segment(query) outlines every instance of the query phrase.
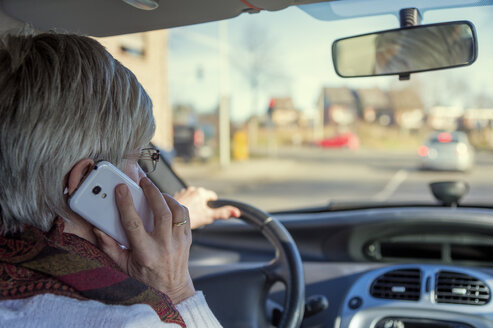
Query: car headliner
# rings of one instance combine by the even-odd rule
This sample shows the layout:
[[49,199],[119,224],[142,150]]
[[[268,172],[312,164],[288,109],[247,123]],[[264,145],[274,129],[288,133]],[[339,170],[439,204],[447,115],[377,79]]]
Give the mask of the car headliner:
[[152,11],[146,11],[134,8],[120,0],[42,0],[0,0],[0,32],[23,25],[22,21],[28,23],[39,30],[55,30],[61,32],[70,32],[96,36],[107,36],[147,31],[220,20],[235,17],[242,13],[253,12],[259,12],[255,8],[272,11],[280,10],[290,6],[316,2],[320,0],[191,0],[169,1],[161,0],[159,8]]
[[148,31],[221,20],[235,17],[243,13],[256,13],[260,10],[273,11],[281,10],[287,7],[296,5],[313,17],[323,20],[332,20],[381,14],[390,14],[397,15],[400,8],[411,7],[419,8],[423,12],[430,9],[484,5],[492,4],[493,0],[436,0],[432,2],[428,0],[405,0],[401,1],[375,0],[346,0],[342,1],[310,0],[192,0],[171,1],[158,0],[160,5],[156,10],[148,11],[137,9],[120,0],[42,0],[0,0],[0,33],[10,29],[22,27],[26,23],[41,31],[52,30],[60,32],[69,32],[100,37]]

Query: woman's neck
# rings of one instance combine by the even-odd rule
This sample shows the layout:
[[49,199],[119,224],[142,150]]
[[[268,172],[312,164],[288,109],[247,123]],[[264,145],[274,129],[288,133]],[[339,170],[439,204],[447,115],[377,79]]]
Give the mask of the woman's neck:
[[73,212],[68,215],[68,220],[65,220],[64,233],[69,233],[74,234],[90,242],[95,245],[97,245],[97,241],[96,237],[93,232],[93,226],[81,217]]

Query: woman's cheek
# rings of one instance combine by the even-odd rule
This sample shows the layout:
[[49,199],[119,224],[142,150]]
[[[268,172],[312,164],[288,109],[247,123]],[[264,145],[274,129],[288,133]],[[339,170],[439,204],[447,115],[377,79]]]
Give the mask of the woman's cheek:
[[130,163],[132,162],[128,161],[125,166],[125,168],[123,171],[125,174],[135,182],[138,184],[139,184],[141,178],[142,178],[141,174],[141,170],[143,174],[143,172],[139,165],[135,162],[136,163]]

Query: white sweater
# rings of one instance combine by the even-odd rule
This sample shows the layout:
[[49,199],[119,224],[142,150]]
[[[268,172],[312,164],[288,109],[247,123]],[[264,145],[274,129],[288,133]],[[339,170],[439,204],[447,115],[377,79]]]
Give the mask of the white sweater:
[[[0,301],[0,327],[11,328],[17,328],[24,327],[29,328],[68,327],[72,328],[109,327],[144,327],[180,328],[179,325],[162,322],[156,313],[149,305],[141,304],[127,306],[121,305],[108,305],[92,300],[86,301],[50,294],[43,294],[24,299]],[[196,294],[175,306],[186,323],[187,328],[216,328],[221,326],[209,308],[202,293],[197,291]]]

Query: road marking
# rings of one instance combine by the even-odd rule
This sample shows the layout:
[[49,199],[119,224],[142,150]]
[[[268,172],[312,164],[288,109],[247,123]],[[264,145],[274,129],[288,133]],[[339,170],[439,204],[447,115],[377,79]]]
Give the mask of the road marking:
[[403,169],[401,169],[395,173],[383,189],[383,190],[373,196],[373,200],[376,201],[386,201],[397,189],[406,179],[408,176],[408,171]]

